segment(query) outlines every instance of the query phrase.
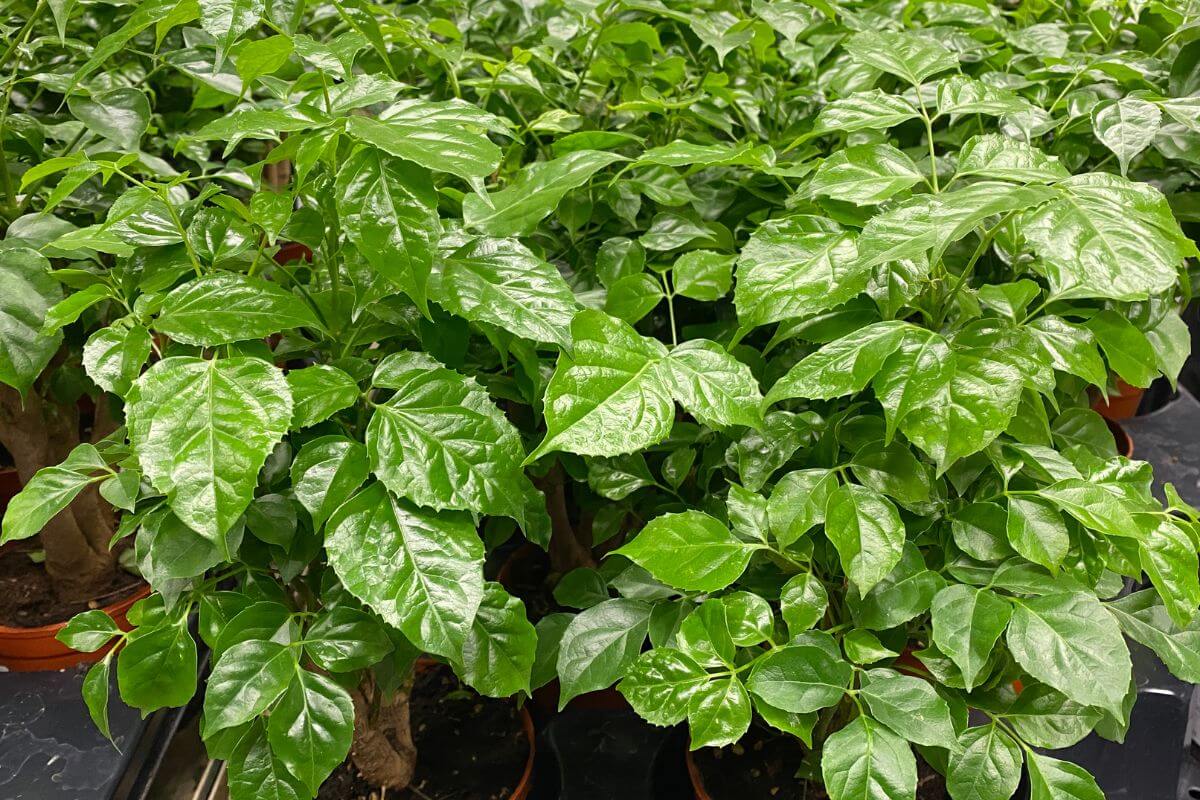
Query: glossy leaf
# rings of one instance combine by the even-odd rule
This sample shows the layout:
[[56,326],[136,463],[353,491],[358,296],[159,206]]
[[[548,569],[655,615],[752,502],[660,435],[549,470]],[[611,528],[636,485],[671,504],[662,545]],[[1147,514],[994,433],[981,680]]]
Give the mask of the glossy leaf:
[[181,520],[211,541],[217,541],[234,523],[251,501],[259,470],[290,424],[292,406],[291,396],[282,373],[272,365],[255,358],[202,359],[182,356],[163,359],[136,381],[127,410],[129,437],[141,456],[145,475],[159,491],[166,494],[171,508]]

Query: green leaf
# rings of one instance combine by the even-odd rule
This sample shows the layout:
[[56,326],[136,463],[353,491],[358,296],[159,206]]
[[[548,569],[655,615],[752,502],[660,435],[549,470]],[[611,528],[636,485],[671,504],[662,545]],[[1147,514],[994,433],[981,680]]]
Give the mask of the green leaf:
[[859,31],[843,45],[854,60],[899,77],[917,86],[932,75],[958,66],[958,57],[933,38],[913,32],[869,31]]
[[1102,388],[1106,386],[1108,373],[1104,362],[1099,353],[1094,336],[1089,328],[1067,322],[1061,317],[1051,315],[1034,319],[1026,326],[1031,332],[1040,349],[1055,369],[1080,377],[1095,386]]
[[732,641],[739,647],[749,647],[770,640],[773,634],[774,622],[772,611],[766,600],[756,594],[744,591],[731,593],[720,598],[725,607],[728,626]]
[[1154,590],[1147,589],[1132,593],[1111,603],[1106,604],[1106,608],[1114,615],[1126,635],[1154,651],[1175,676],[1189,683],[1200,682],[1200,620],[1194,620],[1185,627],[1178,626],[1171,618],[1165,606]]
[[429,172],[403,159],[388,155],[372,147],[363,147],[351,155],[338,170],[335,197],[342,226],[350,240],[376,271],[409,296],[424,311],[436,248],[442,229],[437,212],[437,196]]
[[829,399],[863,390],[879,371],[884,363],[903,344],[907,332],[912,326],[902,321],[887,321],[867,325],[849,335],[830,342],[792,367],[768,392],[766,399],[768,405],[790,398]]
[[184,706],[190,701],[197,688],[197,651],[195,643],[185,624],[175,623],[148,630],[139,629],[119,651],[117,673],[120,695],[125,703],[146,713],[162,708]]
[[1198,564],[1196,542],[1170,517],[1160,517],[1157,525],[1147,531],[1145,536],[1139,543],[1141,565],[1162,598],[1169,614],[1174,622],[1181,627],[1187,627],[1193,622],[1200,607],[1200,564]]
[[404,351],[387,356],[376,370],[374,385],[397,390],[389,400],[376,406],[365,436],[374,474],[394,494],[435,509],[472,510],[478,513],[522,518],[522,492],[526,480],[521,471],[523,448],[518,432],[493,403],[486,390],[473,379],[446,368],[427,355]]
[[947,776],[947,788],[952,800],[1009,800],[1017,789],[1021,776],[1022,753],[1018,743],[994,723],[970,728],[960,738],[961,753],[951,754]]
[[8,247],[0,250],[0,274],[7,289],[0,296],[0,381],[25,394],[57,350],[62,339],[60,334],[44,336],[41,332],[47,311],[63,298],[61,286],[50,276],[50,262],[34,250],[22,247]]
[[[112,474],[104,460],[93,445],[86,443],[76,446],[61,464],[40,468],[9,502],[3,518],[0,543],[30,538],[40,532],[55,516],[69,505],[88,484],[97,482]],[[98,471],[104,471],[103,475],[92,477]]]
[[1070,544],[1067,528],[1058,509],[1044,499],[1019,496],[1010,496],[1008,505],[1007,538],[1017,552],[1028,560],[1045,567],[1054,573],[1067,555]]
[[608,687],[628,672],[630,666],[638,657],[646,637],[651,606],[639,600],[620,598],[601,603],[583,611],[571,620],[561,639],[556,670],[561,682],[559,710],[576,696]]
[[138,152],[140,140],[149,127],[151,111],[149,102],[142,91],[132,88],[117,88],[89,96],[74,95],[67,98],[67,105],[72,115],[82,122],[92,132],[110,141],[124,151]]
[[690,739],[689,749],[694,750],[707,746],[720,747],[737,742],[748,730],[752,715],[750,698],[740,680],[735,675],[703,684],[692,694],[688,702],[688,716]]
[[617,687],[638,714],[651,724],[665,726],[674,725],[686,719],[690,700],[709,680],[709,674],[691,656],[676,649],[661,647],[643,653],[632,665]]
[[574,615],[562,612],[550,613],[538,621],[535,627],[537,639],[534,661],[531,673],[531,688],[537,689],[555,680],[557,676],[556,669],[561,640],[569,623],[574,619]]
[[369,474],[369,462],[367,450],[362,444],[343,437],[329,436],[312,440],[304,445],[296,456],[291,467],[292,487],[296,497],[311,515],[314,527],[319,530],[335,509],[351,496],[366,480]]
[[1040,684],[1023,686],[1021,693],[1016,693],[1012,703],[1003,713],[1003,717],[1012,727],[1016,734],[1029,743],[1037,747],[1056,748],[1068,747],[1077,743],[1087,736],[1101,719],[1101,710],[1081,706],[1054,689]]
[[905,544],[900,561],[890,573],[861,598],[851,594],[845,598],[858,626],[872,630],[884,630],[896,627],[923,614],[929,610],[934,596],[946,585],[940,574],[927,569],[921,552],[913,544]]
[[267,109],[244,109],[231,112],[208,123],[192,136],[201,141],[220,140],[226,142],[225,153],[231,152],[245,138],[277,140],[279,134],[299,131],[328,124],[328,117],[312,106],[302,104],[294,107]]
[[747,686],[752,693],[778,709],[791,712],[805,713],[819,710],[840,702],[851,683],[853,670],[850,664],[816,645],[790,645],[772,650],[756,662],[747,681]]
[[1097,104],[1092,111],[1092,123],[1096,138],[1117,156],[1122,175],[1127,174],[1130,162],[1152,143],[1161,126],[1162,113],[1157,105],[1137,97],[1127,96],[1114,102]]
[[856,92],[846,97],[835,100],[823,108],[819,114],[813,133],[817,134],[832,131],[854,132],[864,130],[878,130],[890,128],[919,116],[915,107],[908,101],[899,96],[885,93],[877,88],[867,91]]
[[138,377],[150,354],[152,344],[150,332],[141,325],[127,321],[120,321],[96,331],[87,339],[82,352],[82,363],[89,377],[101,388],[123,397],[127,395],[134,380]]
[[215,68],[219,69],[226,55],[241,36],[258,25],[266,6],[265,0],[199,0],[201,25],[204,30],[216,39],[217,53]]
[[325,543],[329,561],[347,591],[366,604],[386,622],[398,628],[415,645],[431,653],[450,657],[460,651],[484,595],[482,569],[483,545],[468,514],[436,512],[418,508],[389,494],[381,483],[372,483],[338,508],[328,522]]
[[251,502],[259,469],[288,428],[293,405],[283,374],[267,362],[254,358],[203,359],[179,356],[159,361],[136,381],[127,408],[128,431],[148,481],[167,496],[171,508],[184,523],[213,542],[218,542]]
[[74,615],[55,636],[56,639],[74,650],[85,652],[94,652],[110,642],[113,637],[121,634],[121,630],[106,612],[96,609]]
[[903,524],[895,507],[883,496],[871,489],[853,484],[844,484],[831,493],[826,510],[825,529],[826,535],[838,551],[843,569],[861,597],[890,573],[901,557],[906,536]]
[[1104,800],[1105,794],[1098,786],[1094,778],[1082,768],[1072,763],[1031,752],[1027,760],[1030,778],[1031,800]]
[[1030,373],[1029,363],[1038,361],[1031,341],[1018,335],[1019,331],[983,322],[958,331],[950,343],[933,333],[923,338],[912,336],[885,364],[875,381],[875,389],[885,409],[889,429],[897,427],[914,443],[935,460],[939,475],[957,460],[983,448],[1005,430],[1018,408],[1023,384]]
[[509,133],[504,121],[478,107],[460,100],[435,102],[419,99],[407,99],[395,103],[376,119],[368,116],[351,115],[346,123],[348,133],[381,149],[393,156],[413,162],[431,170],[450,173],[471,182],[492,174],[500,163],[501,149],[486,136],[489,131],[502,134]]
[[1067,178],[1069,174],[1055,156],[1050,156],[1028,144],[999,134],[986,134],[970,138],[961,148],[958,155],[957,175],[1013,181],[1021,183],[1050,183]]
[[565,349],[570,347],[570,324],[578,306],[574,295],[557,269],[546,261],[536,256],[516,239],[496,239],[481,237],[470,241],[445,258],[437,294],[438,301],[448,310],[472,321],[489,323],[533,341],[553,343]]
[[792,637],[814,627],[824,616],[828,607],[828,593],[821,580],[809,572],[794,576],[785,583],[780,592],[780,600],[781,614]]
[[917,777],[916,760],[908,744],[875,720],[865,716],[859,716],[829,738],[824,744],[821,760],[822,778],[831,800],[909,800],[916,795]]
[[877,441],[863,446],[856,452],[851,461],[851,468],[856,479],[862,484],[903,504],[913,505],[929,501],[932,488],[932,482],[928,468],[917,459],[909,447],[894,440],[889,446]]
[[349,375],[338,368],[325,364],[316,364],[304,368],[291,370],[285,375],[293,400],[293,411],[290,427],[294,430],[302,429],[326,420],[335,413],[353,405],[358,401],[360,394],[357,382]]
[[110,674],[111,654],[94,664],[89,668],[84,678],[82,686],[82,696],[89,712],[89,716],[99,731],[109,740],[113,742],[108,715],[108,709],[110,689]]
[[[315,793],[325,779],[348,755],[354,730],[355,710],[350,694],[333,680],[320,674],[296,667],[292,680],[267,719],[267,736],[272,754],[287,767],[288,771]],[[217,668],[233,654],[232,650],[222,656]]]
[[1084,705],[1093,705],[1119,712],[1130,678],[1132,664],[1118,624],[1093,595],[1081,593],[1022,599],[1015,602],[1006,640],[1013,657],[1031,675]]
[[1174,314],[1166,314],[1156,327],[1144,333],[1155,353],[1155,362],[1159,370],[1169,381],[1174,390],[1177,380],[1191,352],[1191,337],[1190,330],[1182,318]]
[[773,537],[781,546],[791,545],[816,525],[824,522],[829,495],[838,487],[838,480],[834,471],[822,469],[805,469],[791,472],[783,476],[775,485],[768,501],[768,516]]
[[642,273],[620,278],[609,287],[605,298],[604,311],[633,325],[641,320],[661,302],[664,296],[663,288],[659,281],[650,274]]
[[957,748],[957,736],[951,718],[950,707],[929,682],[915,677],[903,675],[887,669],[868,670],[861,694],[873,717],[907,740],[917,744],[953,750]]
[[989,181],[980,181],[952,191],[939,194],[919,194],[898,203],[868,220],[858,240],[859,268],[866,269],[905,259],[922,260],[931,249],[937,259],[950,245],[971,233],[988,218],[1037,207],[1055,194],[1053,190],[1042,186],[1019,186]]
[[160,513],[153,513],[145,518],[138,533],[135,549],[139,571],[157,590],[166,591],[165,585],[173,580],[197,577],[225,559],[225,547],[236,551],[236,545],[230,546],[231,541],[241,541],[241,525],[234,526],[230,534],[215,543],[193,530],[168,509],[160,506]]
[[43,322],[42,331],[43,335],[52,335],[60,332],[62,328],[77,321],[86,310],[97,303],[113,297],[112,289],[105,284],[94,284],[82,290],[69,295],[63,300],[57,303],[47,311]]
[[1120,300],[1136,300],[1159,294],[1175,284],[1181,255],[1177,244],[1178,229],[1161,194],[1146,184],[1134,183],[1113,174],[1090,173],[1071,177],[1059,183],[1059,197],[1025,214],[1020,221],[1020,230],[1041,260],[1035,264],[1048,278],[1052,293],[1058,297],[1093,297]]
[[498,583],[485,583],[483,599],[462,648],[462,677],[470,685],[485,696],[504,697],[520,692],[531,693],[531,675],[537,644],[537,633],[527,618],[524,602],[508,594]]
[[234,59],[238,74],[246,84],[251,84],[257,78],[274,73],[286,64],[294,48],[290,36],[278,34],[266,38],[246,41],[237,49]]
[[1086,326],[1092,332],[1108,360],[1111,369],[1132,385],[1143,388],[1148,387],[1157,375],[1155,352],[1148,338],[1123,315],[1111,310],[1104,310],[1087,321]]
[[853,236],[832,221],[817,217],[790,217],[765,222],[754,231],[738,257],[734,298],[740,323],[748,328],[792,318],[807,316],[840,305],[865,289],[871,272],[858,258]]
[[665,145],[648,149],[637,159],[636,164],[654,164],[675,167],[695,166],[702,167],[739,165],[759,165],[763,163],[763,151],[749,142],[743,142],[732,146],[724,144],[701,145],[677,139]]
[[1026,112],[1030,106],[1029,102],[1009,90],[991,85],[980,80],[962,75],[955,74],[939,81],[937,87],[937,107],[939,115],[984,114],[1001,117]]
[[311,309],[299,297],[269,282],[233,273],[223,272],[197,279],[176,288],[164,299],[161,311],[154,324],[156,330],[178,341],[194,345],[213,346],[251,339],[258,339],[280,331],[301,327],[321,328]]
[[278,642],[249,640],[238,643],[221,653],[208,679],[204,702],[204,735],[208,736],[223,729],[238,726],[256,717],[285,692],[297,671],[296,652]]
[[304,651],[322,668],[334,672],[350,672],[372,666],[380,661],[394,649],[382,625],[372,616],[356,609],[338,605],[319,615],[304,636]]
[[886,647],[873,632],[861,628],[857,628],[848,632],[842,639],[842,646],[848,658],[856,664],[870,664],[896,657],[899,653]]
[[1109,536],[1122,537],[1137,537],[1142,528],[1132,515],[1126,498],[1112,491],[1112,487],[1080,478],[1068,478],[1037,490],[1040,496],[1047,499],[1089,528]]
[[[231,800],[304,800],[311,797],[311,792],[272,751],[262,723],[257,721],[237,740],[228,760],[228,780]],[[211,748],[213,739],[206,738],[206,745]]]
[[762,400],[757,381],[748,366],[737,359],[718,343],[704,339],[693,339],[673,348],[664,363],[664,376],[674,396],[687,411],[703,424],[716,428],[740,425],[758,428],[762,423],[760,408]]
[[977,686],[977,679],[984,671],[996,643],[1007,627],[1012,613],[1011,605],[988,589],[981,589],[961,584],[954,584],[942,590],[934,597],[931,609],[933,643],[961,669],[965,687],[969,690]]
[[700,511],[690,510],[685,512],[664,514],[652,519],[634,539],[615,552],[625,556],[646,569],[657,579],[679,589],[702,591],[714,591],[727,587],[741,575],[753,554],[759,547],[741,541],[720,521]]
[[672,397],[660,366],[668,350],[656,340],[641,336],[628,325],[600,312],[585,310],[576,315],[571,326],[572,354],[562,353],[545,393],[546,438],[525,461],[530,462],[549,452],[558,450],[596,456],[612,456],[637,451],[666,437],[674,415]]
[[466,227],[495,236],[525,235],[531,233],[540,221],[553,211],[567,192],[585,184],[595,173],[623,157],[610,152],[581,150],[547,161],[533,163],[527,166],[503,189],[488,194],[486,200],[477,195],[470,195],[463,200],[463,220]]
[[809,192],[838,200],[864,205],[878,204],[924,180],[923,176],[911,159],[902,152],[887,144],[866,144],[838,151],[822,162],[809,184]]
[[694,250],[683,254],[673,264],[671,274],[675,292],[679,295],[701,301],[714,301],[726,296],[732,285],[732,269],[736,256],[723,254],[708,250]]

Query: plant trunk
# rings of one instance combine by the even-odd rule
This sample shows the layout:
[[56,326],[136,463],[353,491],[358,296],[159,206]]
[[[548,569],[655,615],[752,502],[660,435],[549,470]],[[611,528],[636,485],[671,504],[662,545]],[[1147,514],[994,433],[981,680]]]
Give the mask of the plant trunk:
[[377,786],[397,790],[406,788],[412,780],[416,764],[417,752],[413,742],[410,715],[411,677],[404,687],[395,693],[382,693],[368,674],[352,695],[355,708],[354,734],[350,754],[354,766],[367,781]]
[[546,495],[547,510],[553,525],[548,550],[552,573],[561,576],[578,567],[592,567],[596,565],[591,552],[591,524],[574,526],[570,519],[565,494],[565,482],[561,464],[556,464],[539,486]]
[[[58,598],[69,601],[93,600],[99,588],[110,580],[115,568],[115,559],[107,546],[115,527],[114,516],[100,497],[94,484],[82,491],[72,504],[49,521],[39,534],[45,554],[45,567]],[[0,390],[0,441],[12,456],[20,482],[25,485],[39,469],[60,463],[80,441],[78,407],[46,403],[34,388],[23,399],[11,388],[3,386]],[[107,432],[108,423],[98,421],[107,414],[103,402],[98,406],[95,433]]]

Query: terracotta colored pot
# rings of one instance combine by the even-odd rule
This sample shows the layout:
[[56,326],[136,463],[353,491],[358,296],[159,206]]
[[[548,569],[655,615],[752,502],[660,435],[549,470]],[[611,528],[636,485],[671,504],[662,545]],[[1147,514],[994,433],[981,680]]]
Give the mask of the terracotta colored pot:
[[275,261],[280,264],[286,264],[293,261],[302,260],[311,262],[313,258],[313,253],[311,249],[303,244],[295,242],[290,242],[282,245],[274,257]]
[[1132,457],[1134,450],[1134,442],[1131,435],[1124,428],[1120,423],[1113,419],[1109,418],[1105,418],[1107,425],[1114,437],[1116,444],[1118,454],[1127,458]]
[[1132,386],[1124,381],[1117,379],[1117,394],[1105,396],[1097,396],[1093,401],[1091,407],[1107,419],[1114,420],[1128,419],[1135,416],[1145,391],[1144,389]]
[[0,468],[0,516],[5,511],[10,500],[20,491],[21,485],[16,469],[12,467]]
[[[63,622],[31,628],[12,627],[0,625],[0,665],[11,671],[39,671],[58,670],[85,663],[93,663],[100,660],[111,648],[112,644],[91,653],[84,653],[73,650],[55,638],[58,633],[67,624]],[[133,604],[151,593],[150,585],[142,585],[125,598],[102,608],[123,631],[132,628],[127,618],[127,612]]]
[[711,796],[705,789],[702,776],[692,754],[692,750],[688,749],[685,753],[685,758],[688,775],[694,792],[696,800],[714,800]]

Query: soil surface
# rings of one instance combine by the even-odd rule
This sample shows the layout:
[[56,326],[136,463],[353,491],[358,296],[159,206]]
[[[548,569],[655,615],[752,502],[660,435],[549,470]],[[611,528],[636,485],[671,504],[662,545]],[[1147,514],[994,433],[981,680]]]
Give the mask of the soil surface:
[[[739,743],[723,748],[704,748],[691,754],[702,777],[704,788],[713,800],[828,800],[828,796],[822,787],[795,777],[802,760],[800,745],[795,738],[754,725]],[[947,800],[944,779],[923,762],[919,760],[917,800]]]
[[0,550],[0,625],[23,628],[34,627],[64,622],[81,612],[110,605],[129,595],[142,581],[136,576],[118,568],[109,582],[99,590],[93,600],[85,602],[64,602],[55,595],[50,578],[40,563],[29,557],[40,549],[36,539],[8,544]]
[[[406,790],[387,790],[386,800],[508,800],[524,773],[529,751],[520,713],[511,701],[482,697],[463,687],[448,667],[440,665],[418,673],[410,700],[414,743],[417,750],[417,764],[412,786]],[[381,800],[384,793],[359,775],[350,761],[337,768],[321,787],[317,800]]]

